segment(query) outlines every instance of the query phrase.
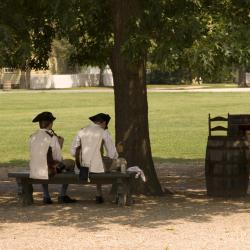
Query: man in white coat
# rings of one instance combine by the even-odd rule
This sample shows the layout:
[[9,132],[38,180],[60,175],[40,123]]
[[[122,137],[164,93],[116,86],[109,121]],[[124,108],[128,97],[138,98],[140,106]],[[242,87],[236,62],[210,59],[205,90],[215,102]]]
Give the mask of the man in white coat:
[[[30,169],[30,178],[37,179],[44,179],[48,181],[49,177],[61,172],[68,167],[63,161],[61,150],[63,142],[63,138],[56,135],[52,129],[53,123],[56,118],[49,112],[42,112],[35,117],[32,122],[39,122],[40,129],[30,136],[29,144],[30,152],[30,161],[29,165]],[[59,203],[72,203],[76,201],[65,194],[69,184],[63,184],[61,190],[58,200]],[[43,184],[43,204],[53,204],[49,193],[48,184]],[[72,159],[71,162],[68,161],[66,162],[74,166],[74,162]]]
[[[96,115],[88,118],[93,122],[91,124],[81,129],[77,134],[73,141],[71,149],[71,153],[75,158],[76,162],[78,166],[84,166],[89,167],[89,173],[101,173],[105,172],[104,165],[102,158],[101,152],[102,144],[103,144],[106,151],[107,157],[114,159],[118,159],[118,154],[115,146],[113,142],[107,126],[111,118],[108,114],[100,113]],[[96,203],[103,203],[104,201],[102,194],[102,189],[101,185],[97,185]]]

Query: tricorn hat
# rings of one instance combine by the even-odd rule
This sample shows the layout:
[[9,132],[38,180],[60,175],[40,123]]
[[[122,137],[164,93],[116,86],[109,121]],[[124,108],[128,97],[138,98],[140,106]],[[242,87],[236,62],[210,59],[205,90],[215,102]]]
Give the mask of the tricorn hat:
[[51,112],[41,112],[43,113],[39,113],[32,121],[32,122],[47,121],[53,121],[57,118],[53,116]]
[[101,113],[97,114],[93,116],[89,117],[90,120],[94,122],[102,122],[106,121],[106,129],[108,128],[107,126],[111,118],[109,115],[109,114],[108,114]]

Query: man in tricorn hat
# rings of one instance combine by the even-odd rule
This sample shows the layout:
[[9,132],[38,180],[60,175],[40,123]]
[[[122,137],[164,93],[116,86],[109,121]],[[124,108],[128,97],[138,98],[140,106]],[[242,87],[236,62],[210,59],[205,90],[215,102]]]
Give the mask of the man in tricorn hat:
[[[56,118],[52,114],[51,112],[42,112],[37,115],[33,120],[34,123],[39,122],[40,129],[30,136],[29,146],[30,148],[30,178],[37,179],[49,179],[49,177],[61,172],[66,169],[74,166],[74,162],[72,159],[71,162],[68,160],[64,162],[62,157],[61,150],[63,143],[63,138],[56,135],[52,129],[53,123]],[[76,201],[65,194],[69,184],[63,184],[61,190],[58,200],[59,203],[72,203]],[[53,204],[49,193],[48,184],[43,184],[43,200],[44,204]]]
[[[102,143],[106,150],[107,156],[112,159],[118,159],[118,154],[116,148],[112,141],[111,136],[108,130],[108,124],[111,118],[108,114],[100,113],[89,118],[92,122],[91,124],[81,129],[77,134],[73,141],[71,149],[71,154],[75,157],[77,165],[85,166],[89,166],[89,173],[101,173],[105,172],[104,165],[102,158],[101,151]],[[102,195],[102,190],[101,185],[97,185],[96,203],[103,203],[104,201]]]

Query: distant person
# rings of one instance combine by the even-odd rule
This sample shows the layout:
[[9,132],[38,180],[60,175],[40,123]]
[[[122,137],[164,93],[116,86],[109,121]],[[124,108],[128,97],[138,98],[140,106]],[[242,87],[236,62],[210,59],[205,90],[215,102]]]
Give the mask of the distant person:
[[[39,122],[40,129],[30,136],[29,144],[30,150],[30,178],[37,179],[43,179],[48,180],[50,176],[53,176],[67,169],[74,168],[74,160],[67,160],[63,161],[61,150],[63,143],[63,138],[56,135],[52,129],[54,120],[57,119],[49,112],[42,112],[35,117],[32,122]],[[66,195],[68,184],[63,184],[58,198],[58,203],[72,203],[77,201]],[[53,203],[50,196],[48,188],[48,184],[42,184],[43,192],[43,204],[51,204]]]
[[[73,141],[71,149],[71,153],[75,158],[78,167],[85,166],[89,167],[89,172],[98,174],[99,173],[104,173],[105,171],[101,150],[102,150],[102,144],[106,150],[107,156],[111,159],[118,159],[118,154],[116,148],[113,142],[107,126],[111,118],[108,114],[100,113],[89,118],[92,122],[91,124],[81,129],[77,134]],[[104,201],[102,193],[102,185],[97,185],[96,203],[103,203]]]

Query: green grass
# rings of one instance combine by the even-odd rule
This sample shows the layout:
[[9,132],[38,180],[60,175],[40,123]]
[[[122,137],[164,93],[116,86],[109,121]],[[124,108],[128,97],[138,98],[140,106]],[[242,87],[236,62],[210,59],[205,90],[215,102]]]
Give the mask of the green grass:
[[[111,132],[114,136],[114,110],[113,93],[63,93],[38,92],[34,93],[8,93],[0,94],[0,165],[26,165],[28,158],[28,141],[29,135],[37,129],[37,124],[33,124],[31,121],[36,114],[42,111],[51,111],[57,118],[54,125],[54,129],[58,134],[63,135],[65,139],[65,143],[63,151],[65,157],[70,157],[69,151],[72,139],[80,128],[88,124],[88,117],[99,112],[105,112],[110,113],[112,117],[110,127]],[[250,93],[148,93],[149,109],[150,133],[153,157],[158,160],[185,161],[192,160],[200,160],[204,158],[207,136],[207,119],[208,113],[215,115],[227,115],[227,113],[250,113]]]

